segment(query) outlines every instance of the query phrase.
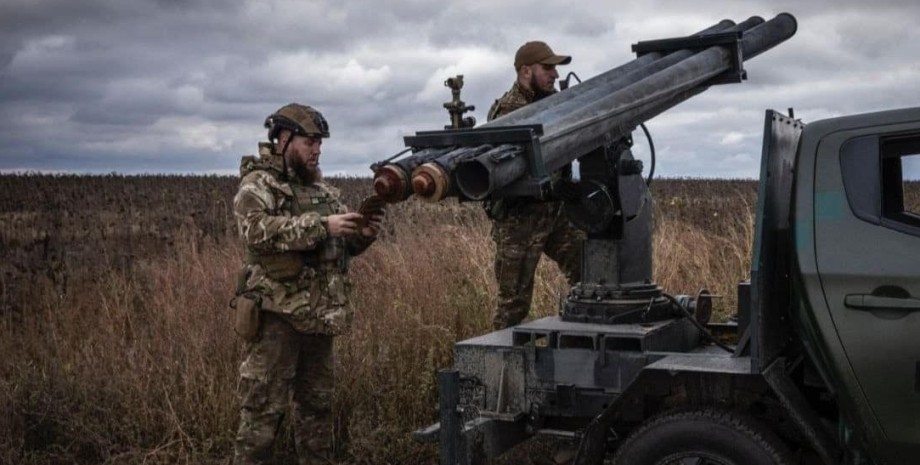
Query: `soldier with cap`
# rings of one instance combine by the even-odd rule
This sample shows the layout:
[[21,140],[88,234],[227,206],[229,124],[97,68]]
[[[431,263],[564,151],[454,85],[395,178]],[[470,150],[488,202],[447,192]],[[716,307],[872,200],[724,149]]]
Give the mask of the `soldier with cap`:
[[[487,202],[486,211],[492,222],[492,238],[496,245],[494,268],[499,291],[498,306],[493,316],[493,329],[501,329],[519,324],[529,313],[533,294],[534,274],[541,255],[545,254],[557,263],[572,286],[580,280],[581,244],[585,237],[583,232],[574,227],[565,216],[560,201],[544,202],[522,198],[506,198]],[[510,90],[494,102],[488,114],[490,121],[557,92],[554,84],[559,75],[555,66],[571,63],[571,56],[557,55],[545,42],[531,40],[518,49],[513,63],[518,77]],[[554,185],[571,180],[571,166],[554,173]]]
[[240,187],[234,199],[234,213],[245,249],[246,261],[234,301],[237,332],[246,340],[243,359],[239,369],[240,421],[235,444],[235,464],[269,464],[275,438],[292,402],[296,450],[301,464],[330,463],[333,450],[331,407],[334,381],[333,337],[347,330],[351,319],[346,275],[348,259],[364,251],[376,239],[382,220],[382,210],[366,218],[356,212],[348,212],[336,189],[322,181],[319,163],[322,140],[329,137],[328,123],[317,110],[305,105],[288,104],[269,116],[265,121],[269,142],[259,143],[259,155],[242,158]]

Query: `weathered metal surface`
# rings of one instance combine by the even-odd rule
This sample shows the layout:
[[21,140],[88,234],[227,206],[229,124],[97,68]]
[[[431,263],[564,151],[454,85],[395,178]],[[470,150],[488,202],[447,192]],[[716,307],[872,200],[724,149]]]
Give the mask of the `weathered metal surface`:
[[[589,237],[581,284],[575,287],[562,311],[576,321],[551,316],[456,343],[455,348],[455,378],[445,381],[450,402],[443,404],[439,434],[451,452],[442,456],[442,465],[479,463],[539,430],[572,435],[594,422],[591,437],[600,448],[617,404],[632,392],[661,399],[675,395],[666,381],[678,374],[687,387],[686,395],[702,400],[731,400],[730,391],[736,379],[751,379],[751,359],[700,347],[700,329],[675,309],[681,304],[692,308],[694,299],[686,295],[679,301],[663,294],[651,277],[651,203],[641,166],[629,154],[629,132],[638,124],[703,91],[729,72],[736,81],[744,75],[741,63],[793,35],[796,20],[785,13],[767,22],[755,17],[737,26],[720,22],[712,30],[745,32],[738,42],[728,43],[732,35],[705,38],[707,49],[653,51],[574,92],[566,91],[559,95],[477,129],[452,131],[430,131],[407,137],[406,143],[429,156],[432,150],[446,150],[428,159],[433,169],[421,170],[417,188],[439,199],[453,191],[447,182],[458,185],[463,196],[475,199],[521,194],[546,200],[549,175],[584,154],[583,179],[608,194],[603,224],[588,224]],[[641,419],[641,398],[630,400],[629,419]],[[634,320],[612,320],[610,310],[637,314]],[[581,213],[588,223],[597,216],[589,204]],[[719,384],[715,375],[726,375],[729,382]],[[593,311],[595,306],[608,309],[601,314]],[[476,153],[474,162],[466,158],[466,153]]]
[[734,357],[730,354],[723,351],[714,352],[687,354],[669,354],[661,359],[647,366],[646,369],[673,372],[694,372],[736,374],[750,374],[750,359],[746,357]]
[[785,368],[785,359],[780,358],[773,361],[763,372],[764,378],[769,384],[785,408],[790,418],[807,441],[826,465],[831,465],[842,463],[843,455],[839,445],[835,442],[833,434],[822,422],[801,391],[790,378]]
[[776,358],[792,338],[791,327],[787,310],[791,304],[790,299],[791,285],[790,280],[790,212],[797,148],[804,126],[801,122],[771,110],[766,113],[760,183],[758,195],[757,213],[751,270],[751,297],[750,318],[752,322],[751,350],[752,370],[759,373]]
[[[594,149],[628,134],[639,124],[704,90],[710,85],[709,81],[734,67],[735,58],[728,47],[712,46],[623,87],[617,88],[584,106],[573,108],[556,119],[546,121],[544,125],[545,134],[539,139],[546,169],[551,172],[555,171]],[[796,21],[791,15],[783,14],[745,31],[741,41],[742,59],[747,60],[791,37],[796,29]],[[505,163],[525,163],[521,160],[513,159]],[[496,190],[505,187],[496,182]]]
[[[440,131],[441,148],[455,149],[459,146],[482,145],[468,140],[469,131],[491,131],[509,125],[542,124],[546,130],[535,147],[524,151],[529,154],[540,153],[538,157],[509,156],[497,164],[486,159],[451,160],[451,164],[458,161],[456,169],[448,168],[452,185],[456,181],[463,196],[473,199],[482,199],[493,194],[500,196],[509,194],[542,197],[546,192],[533,186],[544,181],[539,171],[554,172],[590,151],[629,134],[637,125],[705,90],[726,72],[740,73],[740,62],[755,56],[785,40],[795,33],[796,23],[792,15],[782,14],[766,22],[754,17],[736,26],[724,21],[702,32],[744,31],[742,39],[733,46],[714,45],[704,50],[682,50],[648,53],[627,64],[572,88],[478,128],[467,131]],[[416,167],[433,159],[429,148],[396,163],[397,167],[384,170],[377,165],[375,171],[387,177],[386,182],[375,182],[375,187],[385,188],[388,192],[378,192],[381,196],[398,201],[412,188],[401,179]],[[407,145],[419,150],[418,137],[406,137]],[[442,186],[437,192],[452,191],[451,186]],[[485,182],[476,180],[484,176],[490,178]],[[460,168],[472,163],[476,168]],[[421,157],[427,158],[421,162],[414,160]],[[525,177],[527,182],[516,182]]]

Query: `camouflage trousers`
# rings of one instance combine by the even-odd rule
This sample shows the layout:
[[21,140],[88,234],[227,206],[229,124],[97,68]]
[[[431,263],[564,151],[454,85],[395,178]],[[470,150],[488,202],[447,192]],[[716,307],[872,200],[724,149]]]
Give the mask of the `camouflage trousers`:
[[573,226],[564,215],[561,202],[544,203],[522,202],[517,205],[508,205],[501,215],[493,218],[492,237],[496,245],[494,268],[498,287],[498,305],[493,317],[493,329],[500,329],[519,324],[529,313],[532,301],[535,271],[542,253],[557,263],[571,286],[580,281],[582,244],[585,234]]
[[332,397],[334,386],[334,364],[333,337],[299,333],[283,318],[269,312],[262,312],[261,339],[247,345],[240,369],[240,422],[235,444],[235,465],[271,463],[273,444],[285,416],[293,405],[293,419],[295,443],[300,464],[332,464],[333,444],[332,417]]

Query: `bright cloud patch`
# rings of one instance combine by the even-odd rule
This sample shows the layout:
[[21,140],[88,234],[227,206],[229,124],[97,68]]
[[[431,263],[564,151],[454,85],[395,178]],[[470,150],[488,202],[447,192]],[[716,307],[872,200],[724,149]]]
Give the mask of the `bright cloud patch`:
[[729,132],[722,137],[720,141],[720,145],[736,145],[742,142],[745,138],[743,134],[739,132]]

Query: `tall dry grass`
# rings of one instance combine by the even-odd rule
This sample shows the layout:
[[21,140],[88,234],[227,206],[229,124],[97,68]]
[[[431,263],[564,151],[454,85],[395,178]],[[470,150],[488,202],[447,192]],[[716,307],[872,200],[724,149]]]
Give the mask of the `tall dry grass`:
[[[233,242],[203,240],[192,231],[161,255],[135,260],[133,266],[73,275],[64,293],[50,274],[34,274],[29,302],[21,303],[26,312],[0,312],[0,428],[0,463],[44,465],[62,463],[107,464],[228,463],[237,421],[236,372],[241,347],[230,328],[227,306],[241,261],[240,247]],[[337,339],[336,427],[343,464],[435,463],[436,449],[411,442],[410,431],[435,420],[437,369],[450,365],[453,342],[487,331],[495,301],[489,224],[477,205],[450,202],[434,205],[411,201],[391,208],[384,236],[367,253],[351,262],[356,318],[352,333]],[[702,285],[725,297],[719,306],[721,316],[731,312],[736,281],[747,276],[752,227],[748,193],[728,188],[726,196],[737,196],[738,211],[717,217],[705,208],[688,211],[695,199],[673,186],[661,204],[655,228],[655,263],[658,283],[673,293],[692,293]],[[537,272],[533,317],[554,314],[566,284],[555,266],[543,260]],[[280,463],[293,463],[288,437],[278,443]],[[706,231],[709,221],[719,225],[719,232]]]
[[4,393],[0,423],[0,463],[173,463],[227,451],[235,418],[232,405],[236,402],[233,389],[238,348],[224,310],[232,288],[235,264],[240,260],[239,250],[194,250],[191,246],[183,257],[141,263],[130,276],[118,271],[80,279],[79,291],[57,296],[52,282],[35,282],[47,291],[21,321],[6,317],[2,324],[2,353],[7,354],[0,363],[0,392]]

